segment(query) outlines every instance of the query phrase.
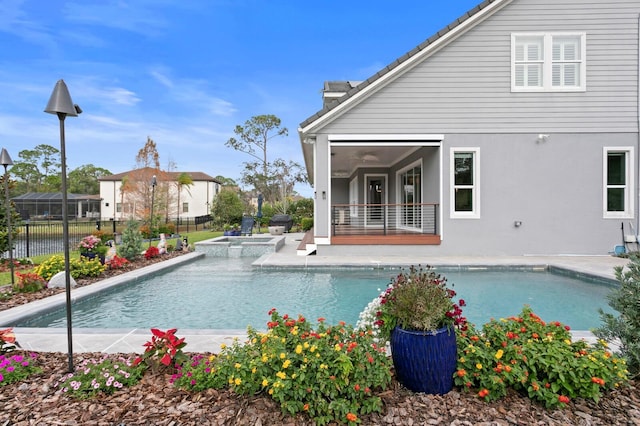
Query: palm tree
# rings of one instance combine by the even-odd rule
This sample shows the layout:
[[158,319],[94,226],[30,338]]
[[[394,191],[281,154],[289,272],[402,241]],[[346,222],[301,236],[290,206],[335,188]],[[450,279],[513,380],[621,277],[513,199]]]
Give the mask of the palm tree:
[[176,232],[179,232],[179,228],[180,222],[179,223],[180,209],[180,196],[183,186],[190,195],[189,187],[193,185],[193,180],[189,174],[183,171],[178,177],[176,181],[178,194],[177,201],[177,219],[176,228],[177,226]]

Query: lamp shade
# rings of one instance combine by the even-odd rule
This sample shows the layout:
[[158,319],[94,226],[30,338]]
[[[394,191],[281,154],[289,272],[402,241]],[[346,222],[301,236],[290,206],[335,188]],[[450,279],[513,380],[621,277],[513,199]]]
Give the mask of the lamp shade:
[[62,113],[74,117],[78,116],[78,111],[72,100],[67,87],[64,81],[61,78],[56,84],[46,107],[44,111],[48,113],[55,114]]
[[0,164],[6,167],[14,164],[13,163],[12,160],[8,152],[5,148],[2,148],[2,150],[0,154]]

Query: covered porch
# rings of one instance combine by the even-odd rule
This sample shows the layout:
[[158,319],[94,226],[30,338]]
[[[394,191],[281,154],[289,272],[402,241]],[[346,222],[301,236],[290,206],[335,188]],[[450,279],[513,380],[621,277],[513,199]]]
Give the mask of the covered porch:
[[342,245],[439,245],[441,240],[438,229],[438,219],[439,203],[404,203],[402,204],[332,204],[331,244]]

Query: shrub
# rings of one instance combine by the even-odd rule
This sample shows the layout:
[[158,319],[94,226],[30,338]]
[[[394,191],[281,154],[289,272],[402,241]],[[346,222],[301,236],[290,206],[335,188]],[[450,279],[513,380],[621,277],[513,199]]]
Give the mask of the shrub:
[[631,260],[627,266],[628,270],[624,271],[622,267],[615,267],[615,275],[620,285],[608,295],[609,305],[618,312],[618,317],[600,310],[600,315],[604,325],[593,331],[596,336],[610,342],[616,342],[620,347],[620,355],[626,359],[629,371],[634,376],[640,375],[640,257],[636,254],[632,254]]
[[154,246],[150,246],[145,252],[144,255],[145,259],[151,259],[160,256],[160,253],[158,248]]
[[111,260],[109,263],[109,268],[112,269],[121,269],[126,268],[129,263],[129,262],[126,258],[115,255]]
[[37,292],[47,287],[47,281],[41,276],[36,273],[31,272],[29,273],[25,273],[15,272],[18,279],[14,284],[13,291],[23,293]]
[[314,223],[314,219],[309,217],[305,217],[301,219],[301,223],[302,229],[304,232],[308,231],[313,227]]
[[[69,265],[70,269],[70,275],[75,279],[82,277],[96,277],[101,275],[107,267],[101,264],[98,258],[92,259],[80,258],[82,259],[70,259]],[[35,273],[41,276],[48,282],[53,276],[59,272],[64,271],[64,257],[60,255],[54,255],[42,263],[34,269]]]
[[280,315],[275,309],[270,311],[271,319],[267,324],[268,330],[265,334],[248,327],[248,340],[243,346],[237,342],[228,347],[223,346],[219,356],[204,357],[197,354],[191,362],[184,365],[172,379],[176,386],[193,390],[229,387],[239,394],[255,394],[264,391],[280,404],[282,411],[293,416],[303,413],[311,417],[317,424],[322,425],[335,421],[340,423],[359,422],[357,416],[382,410],[382,400],[373,392],[385,389],[391,381],[391,361],[384,349],[376,344],[370,332],[354,330],[352,326],[341,323],[335,326],[327,325],[321,317],[315,330],[302,315],[295,319]]
[[56,385],[59,389],[59,391],[81,399],[88,398],[100,393],[105,394],[111,394],[125,386],[129,386],[138,382],[142,376],[144,369],[133,365],[131,359],[122,357],[114,361],[108,358],[105,354],[101,359],[86,359],[77,366],[75,371],[64,376]]
[[117,250],[119,255],[130,261],[140,256],[143,251],[143,246],[142,235],[139,230],[137,221],[129,220],[122,234],[122,244],[118,246]]
[[546,323],[531,311],[530,307],[525,307],[519,316],[498,320],[493,320],[483,326],[481,333],[472,326],[466,331],[458,331],[458,364],[454,379],[455,384],[467,390],[475,389],[482,400],[491,401],[507,395],[507,388],[511,388],[550,408],[563,406],[573,398],[588,398],[597,401],[603,392],[627,383],[628,377],[624,360],[613,356],[606,348],[602,341],[592,347],[583,341],[572,342],[569,327],[557,322]]

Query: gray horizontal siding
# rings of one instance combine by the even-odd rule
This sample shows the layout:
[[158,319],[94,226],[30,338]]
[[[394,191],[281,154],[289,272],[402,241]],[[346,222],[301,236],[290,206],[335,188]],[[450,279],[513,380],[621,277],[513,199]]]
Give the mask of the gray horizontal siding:
[[[428,133],[541,132],[634,132],[638,130],[638,18],[640,2],[627,0],[588,1],[580,0],[513,0],[510,4],[392,82],[371,95],[327,125],[323,133],[386,133],[419,132]],[[587,32],[587,92],[511,93],[510,43],[512,32]]]

